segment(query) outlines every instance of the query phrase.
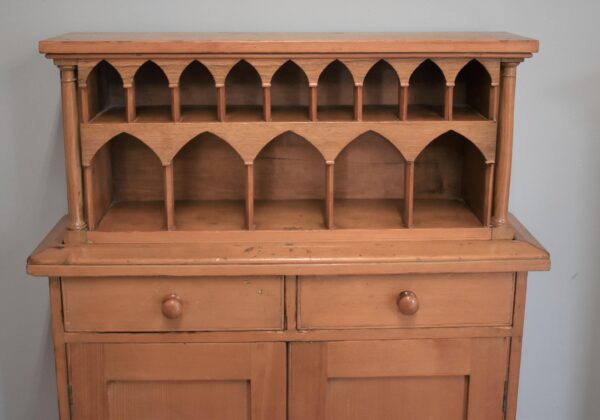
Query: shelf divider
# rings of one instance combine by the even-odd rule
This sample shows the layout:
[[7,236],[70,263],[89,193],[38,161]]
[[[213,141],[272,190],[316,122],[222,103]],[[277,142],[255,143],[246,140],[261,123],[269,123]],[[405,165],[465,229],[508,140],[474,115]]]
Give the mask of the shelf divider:
[[80,115],[82,123],[88,123],[90,119],[89,101],[88,90],[87,86],[79,86],[80,108]]
[[246,195],[245,199],[246,207],[246,225],[248,230],[255,230],[254,215],[254,167],[253,163],[246,163]]
[[171,231],[175,230],[175,219],[174,215],[175,211],[174,183],[173,174],[173,164],[171,163],[164,166],[164,196],[165,206],[166,222],[167,230]]
[[318,117],[317,112],[317,103],[318,99],[317,90],[317,86],[316,84],[312,85],[312,83],[309,87],[310,91],[309,98],[309,106],[310,120],[313,121],[317,121]]
[[454,89],[454,85],[446,85],[445,89],[444,102],[444,119],[447,120],[452,120],[453,118],[453,103]]
[[334,162],[328,161],[326,164],[326,222],[326,226],[329,230],[334,228]]
[[405,165],[405,185],[404,216],[405,226],[408,228],[412,228],[414,224],[413,216],[414,204],[414,162],[412,161],[408,162],[408,160]]
[[354,88],[354,117],[356,121],[362,121],[363,117],[363,84],[356,84]]
[[263,108],[264,120],[269,123],[272,119],[271,104],[271,85],[269,84],[264,84],[263,87]]
[[180,89],[178,85],[174,85],[176,86],[171,86],[171,108],[172,118],[174,122],[179,122],[181,118],[181,108],[180,93]]
[[491,85],[490,88],[489,100],[488,111],[488,119],[494,121],[498,120],[497,119],[498,90],[498,86],[496,85]]
[[88,230],[93,232],[96,228],[96,216],[94,212],[93,197],[94,197],[93,182],[92,175],[93,177],[93,170],[91,166],[85,166],[83,171],[84,175],[84,182],[85,200],[87,220]]
[[226,101],[225,88],[224,84],[216,84],[217,96],[217,117],[219,121],[224,122],[226,114]]
[[493,188],[494,168],[494,164],[495,163],[491,162],[486,163],[485,176],[485,186],[483,208],[483,225],[486,227],[491,225],[492,202],[493,196]]
[[136,108],[135,93],[135,89],[134,85],[125,86],[126,96],[126,106],[127,122],[134,122],[136,118]]

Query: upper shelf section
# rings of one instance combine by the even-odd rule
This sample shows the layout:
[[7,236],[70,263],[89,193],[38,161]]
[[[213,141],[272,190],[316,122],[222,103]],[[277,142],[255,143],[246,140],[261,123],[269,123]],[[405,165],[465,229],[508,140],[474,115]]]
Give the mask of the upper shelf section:
[[70,33],[40,41],[40,52],[52,56],[86,56],[102,54],[278,54],[290,55],[311,53],[328,54],[421,54],[482,54],[499,57],[527,57],[538,51],[538,41],[506,32],[462,32],[368,33],[209,33]]

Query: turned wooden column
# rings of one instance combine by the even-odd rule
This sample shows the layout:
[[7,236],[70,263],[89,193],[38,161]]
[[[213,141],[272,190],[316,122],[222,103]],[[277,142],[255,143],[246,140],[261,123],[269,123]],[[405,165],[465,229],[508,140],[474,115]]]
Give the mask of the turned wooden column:
[[68,205],[69,229],[74,230],[81,230],[85,228],[86,224],[84,219],[83,204],[82,172],[79,133],[79,127],[77,101],[77,90],[75,70],[75,66],[71,65],[60,66],[61,78],[62,109],[66,175],[67,183],[67,195]]
[[516,68],[519,63],[511,62],[504,62],[501,67],[500,100],[498,116],[497,144],[495,170],[494,199],[492,223],[495,227],[505,225],[508,215],[509,194],[510,188],[510,177],[512,161],[513,130],[514,120],[514,111],[516,76]]

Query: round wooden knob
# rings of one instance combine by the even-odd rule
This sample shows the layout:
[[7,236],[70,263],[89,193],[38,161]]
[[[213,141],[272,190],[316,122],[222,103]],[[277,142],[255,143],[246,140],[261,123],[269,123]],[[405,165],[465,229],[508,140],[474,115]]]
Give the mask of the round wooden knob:
[[183,304],[180,297],[174,294],[170,294],[163,299],[162,306],[162,312],[165,317],[170,319],[174,319],[178,318],[182,315],[183,309]]
[[418,311],[419,307],[419,303],[417,297],[415,293],[411,291],[404,291],[399,294],[397,301],[397,305],[400,312],[405,315],[414,315]]

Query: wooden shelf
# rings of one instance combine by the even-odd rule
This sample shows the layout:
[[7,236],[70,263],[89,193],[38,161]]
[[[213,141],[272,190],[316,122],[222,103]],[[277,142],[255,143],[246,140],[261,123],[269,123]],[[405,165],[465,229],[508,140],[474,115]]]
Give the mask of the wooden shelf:
[[116,123],[122,123],[126,122],[126,112],[124,107],[112,106],[114,107],[109,107],[101,111],[94,117],[90,121],[90,123],[99,123],[103,124]]
[[99,224],[97,230],[106,232],[129,231],[138,231],[142,232],[149,231],[158,231],[165,230],[165,216],[164,203],[160,201],[136,202],[132,201],[128,202],[121,202],[115,203],[109,208]]
[[415,228],[465,228],[470,227],[474,228],[481,227],[482,223],[463,200],[436,199],[416,199],[414,202],[414,224]]
[[217,121],[217,111],[216,107],[208,105],[204,106],[196,105],[181,106],[181,122],[210,122]]
[[399,109],[397,105],[365,105],[363,108],[363,121],[398,121],[399,119],[398,111]]
[[408,120],[435,121],[445,120],[444,119],[443,107],[439,106],[427,105],[414,105],[412,104],[408,106]]
[[455,105],[453,109],[453,120],[460,121],[484,121],[488,119],[474,108],[470,106],[457,106]]
[[263,107],[256,105],[227,105],[226,121],[231,122],[251,122],[264,121],[263,112]]
[[309,121],[309,112],[307,107],[301,106],[272,106],[272,121],[277,122],[300,122]]
[[318,111],[318,121],[354,121],[354,110],[353,106],[347,105],[348,106],[340,105],[335,106],[319,106]]
[[334,206],[334,224],[337,229],[383,229],[387,228],[394,229],[403,228],[404,224],[402,216],[404,201],[396,199],[336,199]]
[[141,106],[137,107],[136,112],[136,122],[145,123],[163,123],[172,122],[172,117],[171,110],[170,106],[163,105],[161,106]]
[[266,230],[300,230],[325,229],[324,218],[324,211],[325,205],[324,200],[256,200],[254,221],[257,229]]
[[175,224],[177,230],[185,230],[189,231],[198,230],[245,230],[245,202],[242,200],[211,200],[209,201],[176,201],[175,206]]

